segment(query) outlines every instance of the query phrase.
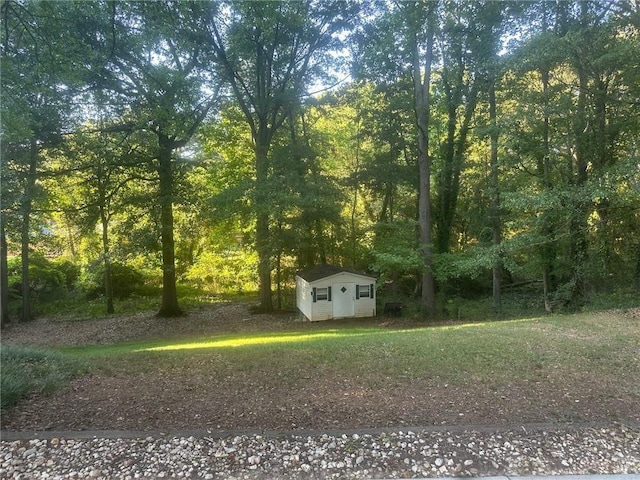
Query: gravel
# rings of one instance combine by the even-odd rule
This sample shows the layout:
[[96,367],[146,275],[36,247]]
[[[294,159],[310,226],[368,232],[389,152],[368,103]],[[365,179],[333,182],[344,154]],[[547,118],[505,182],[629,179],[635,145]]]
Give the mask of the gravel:
[[46,438],[0,441],[0,479],[127,479],[148,478],[259,479],[264,478],[343,479],[503,475],[605,474],[640,474],[640,428],[616,424],[602,427],[523,427],[507,430],[475,429],[406,431],[388,430],[365,433],[265,434],[222,435],[211,433],[187,436],[161,434],[137,438],[65,438],[49,433]]

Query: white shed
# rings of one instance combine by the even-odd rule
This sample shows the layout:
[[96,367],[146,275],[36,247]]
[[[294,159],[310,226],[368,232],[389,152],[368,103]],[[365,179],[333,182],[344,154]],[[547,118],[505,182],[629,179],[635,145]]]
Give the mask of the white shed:
[[296,300],[299,311],[309,320],[314,321],[355,317],[371,317],[376,315],[375,278],[366,274],[345,268],[329,265],[320,265],[307,270],[298,272],[296,278]]

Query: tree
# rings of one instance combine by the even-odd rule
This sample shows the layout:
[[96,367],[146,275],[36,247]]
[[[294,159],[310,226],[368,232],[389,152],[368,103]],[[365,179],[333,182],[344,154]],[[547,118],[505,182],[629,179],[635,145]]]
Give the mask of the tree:
[[8,301],[9,303],[8,261],[8,252],[7,241],[5,231],[5,215],[0,212],[0,328],[4,328],[10,321],[9,308]]
[[412,98],[409,107],[413,114],[414,143],[410,149],[416,153],[418,207],[417,208],[421,252],[423,263],[421,289],[423,311],[429,316],[435,315],[435,284],[433,268],[433,259],[431,203],[431,172],[432,158],[430,151],[432,108],[432,69],[434,58],[434,46],[436,31],[436,12],[439,2],[400,2],[386,7],[380,6],[372,20],[364,26],[360,35],[357,68],[356,73],[360,78],[370,80],[371,74],[375,73],[376,80],[372,83],[388,88],[394,85],[409,85]]
[[[434,316],[436,311],[435,294],[435,283],[433,273],[432,238],[431,233],[431,201],[430,197],[431,171],[431,158],[429,152],[429,131],[431,112],[431,98],[430,94],[435,30],[435,2],[431,2],[421,13],[418,9],[423,6],[419,4],[409,4],[405,11],[410,20],[409,37],[410,50],[412,54],[413,66],[412,72],[414,83],[414,105],[418,135],[419,195],[419,214],[420,236],[423,251],[424,269],[422,280],[422,308],[427,316]],[[424,27],[417,22],[424,21]]]
[[[68,121],[64,115],[71,110],[67,90],[74,77],[69,67],[72,54],[64,51],[60,40],[64,33],[57,10],[54,6],[45,2],[23,4],[14,1],[4,0],[0,8],[3,24],[1,45],[2,67],[2,129],[3,195],[5,202],[10,197],[15,203],[15,211],[3,209],[4,225],[8,225],[7,217],[19,215],[22,270],[22,321],[31,320],[30,282],[29,277],[29,256],[31,245],[33,205],[40,191],[37,184],[42,162],[41,151],[60,142],[62,130]],[[6,268],[1,274],[6,276]]]
[[[633,216],[627,215],[630,198],[626,193],[634,190],[626,176],[631,173],[626,160],[633,156],[634,133],[639,117],[633,106],[637,79],[637,56],[629,53],[637,47],[638,33],[627,17],[606,5],[587,2],[577,4],[557,3],[531,6],[530,14],[542,19],[541,29],[523,44],[515,56],[512,83],[517,86],[507,94],[511,105],[509,143],[514,164],[520,170],[519,183],[526,174],[535,180],[536,189],[529,191],[522,182],[520,187],[524,194],[511,205],[532,213],[532,217],[521,216],[520,223],[530,218],[529,224],[536,226],[516,236],[521,243],[526,235],[536,254],[535,264],[541,273],[545,308],[576,308],[588,301],[588,293],[597,285],[603,286],[601,279],[613,274],[608,265],[623,258],[635,263],[631,245],[616,248],[614,238],[623,238],[621,232],[635,223]],[[594,278],[598,283],[589,285]]]
[[319,2],[219,2],[216,16],[208,24],[209,43],[215,54],[215,61],[220,67],[243,113],[252,135],[256,184],[254,204],[256,208],[256,247],[259,258],[260,306],[263,311],[272,311],[271,273],[270,193],[267,186],[271,168],[269,155],[274,137],[294,107],[307,92],[308,86],[320,76],[330,50],[338,48],[339,40],[337,34],[344,30],[355,11],[351,4],[339,1]]
[[[489,96],[489,111],[491,151],[490,156],[492,200],[491,208],[492,243],[496,250],[500,248],[502,238],[500,208],[500,189],[499,187],[500,167],[498,159],[498,150],[499,132],[497,120],[496,83],[495,77],[490,80],[488,96]],[[498,254],[492,269],[493,289],[493,302],[494,308],[499,309],[501,305],[501,273],[503,266],[499,255]]]
[[[198,34],[204,30],[209,4],[191,3],[165,2],[124,2],[107,4],[105,9],[98,6],[93,18],[86,22],[83,16],[76,16],[77,28],[82,34],[87,47],[100,53],[103,60],[102,67],[92,72],[94,88],[111,96],[119,103],[114,103],[124,117],[123,129],[147,131],[155,137],[154,153],[151,158],[158,180],[158,202],[161,212],[161,232],[163,275],[163,288],[162,303],[158,315],[164,317],[180,316],[182,312],[178,304],[176,284],[173,205],[174,195],[174,162],[176,150],[186,146],[218,100],[218,85],[214,77],[202,67],[203,38]],[[96,27],[101,34],[96,35]]]
[[50,193],[57,214],[61,216],[64,222],[72,222],[82,233],[95,231],[96,223],[100,226],[105,289],[106,313],[114,313],[114,297],[112,283],[112,257],[110,235],[112,217],[124,211],[130,199],[122,195],[129,183],[142,177],[138,172],[137,164],[141,163],[140,154],[136,152],[135,139],[126,133],[108,132],[108,127],[103,124],[99,129],[89,124],[85,130],[78,129],[73,136],[67,138],[64,146],[52,160],[59,173],[49,179],[45,186]]
[[434,210],[436,239],[435,245],[438,253],[446,253],[450,251],[459,193],[461,177],[464,167],[474,114],[481,94],[487,91],[492,77],[499,75],[495,70],[500,67],[494,60],[498,53],[505,5],[498,2],[444,3],[440,14],[441,24],[437,41],[441,57],[441,67],[438,86],[442,96],[439,106],[443,111],[445,131],[436,160],[436,177]]

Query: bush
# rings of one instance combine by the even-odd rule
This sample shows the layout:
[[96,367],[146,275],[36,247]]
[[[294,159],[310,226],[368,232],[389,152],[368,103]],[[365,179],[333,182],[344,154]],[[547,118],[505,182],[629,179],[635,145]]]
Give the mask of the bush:
[[0,361],[2,368],[0,373],[1,407],[4,410],[16,404],[20,398],[30,392],[35,392],[48,394],[63,386],[68,380],[86,371],[83,364],[69,358],[61,353],[40,348],[3,344],[0,347]]
[[[52,261],[48,259],[40,253],[35,251],[30,253],[29,258],[29,275],[30,289],[35,295],[50,294],[58,294],[62,291],[66,291],[71,290],[79,275],[79,267],[69,260],[61,259]],[[9,284],[12,291],[19,296],[21,293],[21,257],[14,257],[8,260],[8,268]]]
[[64,284],[67,290],[70,291],[74,289],[80,277],[81,270],[79,265],[76,264],[70,260],[61,258],[53,261],[55,268],[64,275]]
[[[111,265],[111,280],[114,298],[121,299],[127,298],[134,294],[144,295],[146,293],[145,286],[145,276],[137,269],[121,262],[113,262]],[[104,262],[100,261],[96,261],[89,265],[80,280],[80,286],[83,292],[90,298],[96,298],[105,294],[105,271]]]
[[218,293],[222,292],[229,293],[239,293],[256,290],[258,281],[256,274],[258,261],[257,255],[253,252],[236,251],[238,252],[228,252],[224,256],[209,252],[205,252],[200,255],[194,264],[190,266],[185,276],[186,280],[193,283],[196,287]]

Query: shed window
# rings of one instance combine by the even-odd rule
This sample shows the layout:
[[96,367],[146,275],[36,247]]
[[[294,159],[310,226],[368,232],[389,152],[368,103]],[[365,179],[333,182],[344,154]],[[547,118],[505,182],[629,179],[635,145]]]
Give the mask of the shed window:
[[358,285],[359,297],[360,298],[368,298],[371,296],[370,289],[370,285]]
[[328,300],[329,296],[328,288],[326,287],[320,287],[316,288],[316,298],[315,296],[316,301],[324,300]]

